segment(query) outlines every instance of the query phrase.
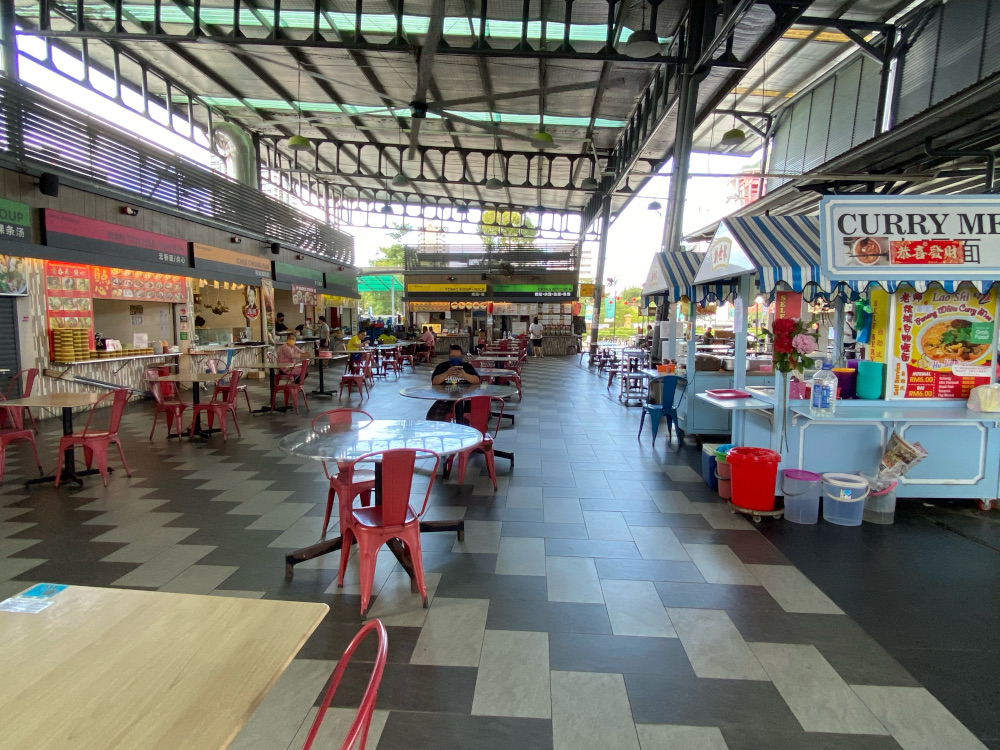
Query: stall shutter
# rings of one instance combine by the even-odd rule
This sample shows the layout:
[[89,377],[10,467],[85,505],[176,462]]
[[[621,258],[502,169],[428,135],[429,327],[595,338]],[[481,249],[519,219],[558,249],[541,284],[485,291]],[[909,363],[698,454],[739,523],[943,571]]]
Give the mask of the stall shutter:
[[20,370],[19,361],[17,330],[16,297],[0,296],[0,370],[6,369],[11,373],[0,375],[0,389],[5,390],[9,381],[10,375]]

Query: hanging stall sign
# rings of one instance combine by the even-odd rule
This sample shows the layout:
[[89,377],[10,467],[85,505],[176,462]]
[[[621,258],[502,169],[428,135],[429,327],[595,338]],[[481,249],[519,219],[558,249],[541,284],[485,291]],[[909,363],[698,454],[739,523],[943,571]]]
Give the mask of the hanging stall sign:
[[26,204],[0,198],[0,239],[8,241],[32,241],[30,214],[30,207]]
[[694,281],[694,285],[700,284],[721,279],[726,279],[744,275],[757,271],[743,247],[739,244],[723,221],[719,225],[708,251],[699,268]]
[[22,296],[27,294],[27,277],[24,259],[19,257],[0,255],[0,296]]
[[84,329],[90,332],[89,336],[91,347],[93,343],[92,276],[90,266],[52,261],[46,261],[44,266],[47,322],[49,330],[66,329]]
[[510,294],[531,295],[537,297],[558,297],[573,296],[575,288],[573,284],[496,284],[492,285],[492,292],[499,294]]
[[227,276],[236,276],[249,280],[270,279],[272,274],[271,262],[270,260],[200,243],[192,242],[191,247],[194,267],[208,275],[218,273]]
[[448,302],[408,302],[411,312],[445,312],[449,310],[450,306]]
[[775,294],[775,320],[780,320],[787,319],[796,320],[802,318],[802,295],[800,292],[786,291],[777,291]]
[[830,196],[823,198],[820,205],[820,236],[822,272],[833,280],[992,280],[1000,277],[1000,195],[962,195],[946,196],[928,195],[923,196]]
[[108,299],[140,300],[183,304],[187,298],[187,278],[173,275],[124,269],[91,266],[92,282],[92,298]]
[[951,294],[940,291],[913,292],[900,290],[893,297],[891,349],[887,390],[887,398],[967,398],[973,387],[989,383],[994,359],[994,328],[998,296],[993,289],[983,294],[970,289]]
[[434,284],[415,283],[406,285],[406,292],[423,293],[465,293],[482,296],[485,296],[487,285],[484,283],[456,283]]
[[592,298],[594,294],[594,283],[581,283],[580,286],[579,296],[582,298]]
[[185,241],[164,235],[86,218],[49,209],[42,210],[45,245],[93,253],[107,258],[117,256],[138,261],[157,262],[188,267],[188,247]]
[[877,362],[885,362],[888,349],[888,338],[890,330],[889,323],[889,316],[892,301],[888,292],[880,288],[872,288],[870,295],[871,316],[870,333],[868,348],[868,359]]
[[616,297],[608,295],[610,296],[605,297],[605,301],[604,308],[605,306],[604,322],[614,322],[616,315]]
[[315,306],[317,299],[316,289],[314,287],[304,286],[296,284],[291,284],[291,294],[293,304],[301,304],[307,306]]

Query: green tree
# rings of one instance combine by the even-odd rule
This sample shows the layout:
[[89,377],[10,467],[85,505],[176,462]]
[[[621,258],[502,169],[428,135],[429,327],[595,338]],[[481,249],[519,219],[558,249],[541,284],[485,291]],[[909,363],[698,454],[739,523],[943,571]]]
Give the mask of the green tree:
[[[388,234],[394,241],[392,245],[380,248],[378,256],[372,261],[371,266],[403,267],[405,261],[405,250],[402,241],[406,234],[412,231],[413,227],[406,224],[396,224],[394,230]],[[392,310],[392,293],[386,292],[361,292],[361,309],[365,314],[370,308],[374,315],[390,315]],[[396,291],[395,296],[397,313],[402,309],[402,291]],[[396,274],[392,276],[402,285],[402,275]]]
[[[613,336],[620,338],[634,335],[637,325],[643,321],[639,313],[639,308],[641,304],[641,286],[631,286],[619,291],[614,296],[618,298],[616,302],[614,327],[609,323],[607,329],[600,330],[599,337],[603,339],[609,339]],[[606,303],[602,300],[600,314],[597,321],[599,326],[604,324]],[[626,315],[631,315],[631,324],[626,328],[625,319]]]

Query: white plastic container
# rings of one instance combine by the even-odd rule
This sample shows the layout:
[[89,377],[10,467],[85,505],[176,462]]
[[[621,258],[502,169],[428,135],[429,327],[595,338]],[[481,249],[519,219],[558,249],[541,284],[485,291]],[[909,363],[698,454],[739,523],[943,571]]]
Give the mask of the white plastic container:
[[817,523],[822,490],[821,487],[822,479],[821,475],[811,472],[795,469],[789,469],[782,472],[781,488],[784,498],[784,518],[788,521],[799,524],[813,524]]
[[825,520],[836,525],[851,526],[861,526],[865,506],[864,502],[869,493],[869,484],[865,478],[857,475],[834,473],[822,474],[824,495],[823,502],[823,516]]
[[897,485],[896,481],[887,482],[869,481],[870,490],[865,502],[863,517],[864,522],[887,525],[894,523],[894,519],[896,504],[896,491]]
[[836,408],[836,401],[838,382],[836,376],[832,371],[832,364],[824,363],[821,370],[813,376],[811,383],[812,387],[811,394],[810,414],[815,417],[826,417],[834,415]]

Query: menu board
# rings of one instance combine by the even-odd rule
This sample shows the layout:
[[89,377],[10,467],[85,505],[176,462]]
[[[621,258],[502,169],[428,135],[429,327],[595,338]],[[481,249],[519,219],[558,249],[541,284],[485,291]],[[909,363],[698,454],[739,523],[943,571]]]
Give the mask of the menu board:
[[27,294],[27,276],[23,258],[5,255],[0,255],[0,296],[22,296]]
[[315,306],[317,294],[315,287],[304,286],[296,284],[291,284],[291,290],[292,300],[293,304],[302,304],[308,307]]
[[90,343],[93,344],[92,278],[90,266],[52,261],[45,261],[46,316],[49,329],[86,329],[90,331]]
[[989,383],[994,359],[994,329],[998,295],[993,290],[983,293],[970,289],[950,294],[942,291],[897,291],[893,299],[891,345],[887,398],[925,398],[966,399],[973,387]]
[[186,278],[167,274],[99,267],[90,267],[92,271],[93,289],[92,298],[108,299],[138,300],[182,304],[186,302],[187,293]]

